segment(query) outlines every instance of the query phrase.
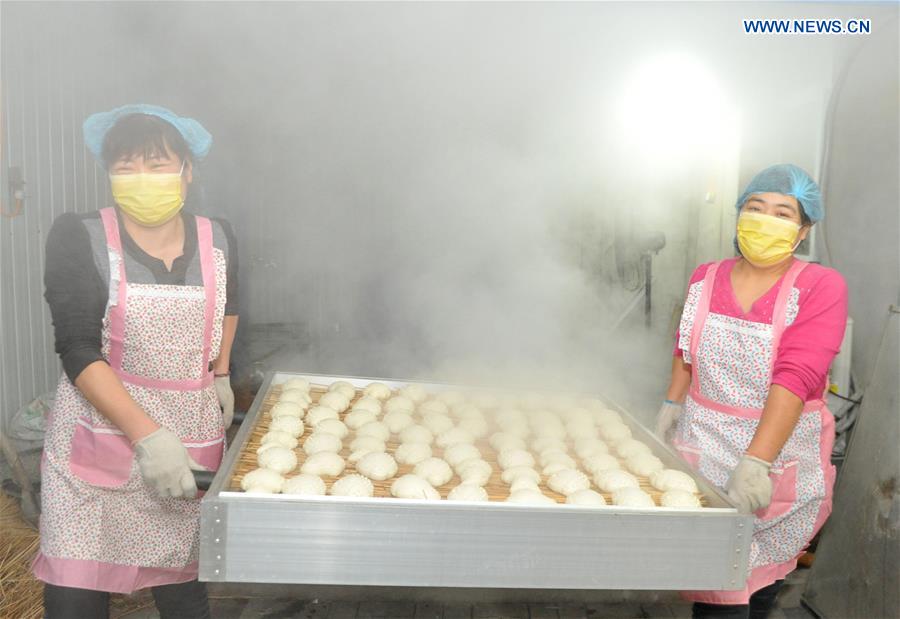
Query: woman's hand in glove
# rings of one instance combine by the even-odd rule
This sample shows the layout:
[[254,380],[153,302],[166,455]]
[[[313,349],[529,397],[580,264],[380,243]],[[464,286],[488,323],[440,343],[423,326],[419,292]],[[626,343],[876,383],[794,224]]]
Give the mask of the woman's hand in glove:
[[224,428],[226,431],[231,425],[233,420],[234,410],[234,395],[231,387],[229,375],[224,375],[214,377],[214,385],[220,407],[222,407]]
[[753,456],[744,455],[732,473],[726,485],[727,494],[737,505],[740,512],[747,514],[769,506],[772,497],[773,489],[769,473],[772,464]]
[[656,434],[662,441],[666,441],[666,435],[676,422],[682,411],[682,405],[667,399],[662,405],[657,416],[655,424],[655,430]]
[[196,497],[197,489],[192,470],[207,470],[192,459],[178,437],[166,428],[159,429],[139,440],[134,446],[139,466],[143,479],[160,497],[191,498]]

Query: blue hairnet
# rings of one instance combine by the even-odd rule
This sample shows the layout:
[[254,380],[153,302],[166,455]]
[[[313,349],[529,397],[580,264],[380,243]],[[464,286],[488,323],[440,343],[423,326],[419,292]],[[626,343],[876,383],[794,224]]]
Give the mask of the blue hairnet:
[[205,157],[212,145],[212,137],[206,129],[197,121],[191,118],[179,117],[168,109],[158,106],[146,104],[132,104],[116,108],[110,111],[92,114],[83,122],[83,130],[84,140],[87,147],[97,160],[103,163],[102,156],[103,143],[108,132],[120,118],[134,114],[143,114],[156,116],[168,122],[182,135],[195,160],[199,160]]
[[736,202],[736,207],[739,211],[747,199],[753,194],[771,192],[792,196],[797,200],[806,216],[814,223],[820,221],[824,215],[824,210],[820,190],[816,182],[801,168],[792,164],[779,164],[767,168],[758,173],[750,182]]

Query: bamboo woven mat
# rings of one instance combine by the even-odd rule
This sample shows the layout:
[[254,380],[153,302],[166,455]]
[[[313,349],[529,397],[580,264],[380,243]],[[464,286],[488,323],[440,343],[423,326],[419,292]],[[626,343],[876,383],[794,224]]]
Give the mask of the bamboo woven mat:
[[[260,447],[262,437],[268,430],[271,420],[270,411],[279,398],[281,387],[276,385],[271,387],[265,396],[249,439],[243,448],[228,485],[230,491],[241,492],[241,481],[246,474],[258,467],[256,450]],[[494,472],[485,487],[490,501],[504,502],[509,495],[509,485],[502,481],[496,451],[484,440],[476,442],[484,460],[491,464]],[[393,499],[390,493],[390,486],[397,477],[413,472],[414,466],[398,464],[398,471],[394,477],[383,481],[372,480],[375,497]],[[314,430],[304,423],[304,431],[294,451],[298,458],[297,468],[285,476],[297,475],[306,457],[302,447],[303,442]],[[340,454],[346,460],[346,466],[340,477],[356,472],[355,463],[349,462],[351,434],[344,438],[344,447]],[[662,493],[652,486],[647,477],[637,476],[642,490],[648,493],[658,506]],[[542,476],[539,486],[543,494],[564,505],[567,497],[550,489],[546,484],[546,476]],[[446,484],[435,488],[445,500],[449,492],[462,481],[454,471],[454,477]],[[311,407],[316,405],[320,397],[326,393],[326,387],[313,385],[310,391],[312,399]],[[393,456],[400,443],[393,434],[385,450]],[[361,392],[357,389],[357,393],[346,412],[340,414],[341,421],[361,396]],[[600,491],[593,484],[591,488],[603,495],[608,504],[612,505],[611,493]],[[328,489],[339,477],[322,476]],[[433,456],[442,457],[444,451],[432,443]],[[698,495],[704,507],[709,505],[706,496]]]

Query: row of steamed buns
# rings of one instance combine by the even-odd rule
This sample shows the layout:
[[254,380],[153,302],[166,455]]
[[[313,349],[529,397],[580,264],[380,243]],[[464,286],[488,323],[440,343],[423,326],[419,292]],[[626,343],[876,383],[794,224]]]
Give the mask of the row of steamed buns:
[[[615,504],[648,507],[655,505],[652,497],[641,489],[636,475],[650,477],[651,484],[663,493],[659,504],[668,507],[700,507],[695,482],[683,472],[664,468],[646,444],[631,437],[631,431],[616,412],[605,407],[601,401],[563,395],[525,394],[465,394],[455,391],[440,392],[431,397],[421,385],[409,385],[395,393],[383,383],[370,383],[356,402],[357,388],[343,380],[332,384],[314,407],[308,381],[297,377],[284,383],[278,403],[272,408],[270,426],[257,453],[260,468],[247,474],[241,484],[246,491],[315,495],[327,493],[323,476],[339,477],[347,465],[340,453],[349,439],[349,460],[358,470],[335,481],[329,492],[334,495],[373,496],[373,482],[394,478],[400,464],[414,465],[414,472],[393,481],[391,495],[403,498],[441,499],[436,487],[446,485],[456,472],[462,482],[448,493],[449,500],[486,501],[488,497],[484,487],[495,471],[475,443],[488,435],[494,425],[500,430],[489,435],[489,444],[496,453],[502,481],[510,487],[509,502],[556,504],[538,488],[543,477],[551,490],[567,496],[567,503],[579,505],[605,505],[604,496],[590,488],[591,481],[568,452],[569,444],[598,489],[610,493]],[[298,466],[295,450],[306,428],[313,430],[301,444],[305,458],[298,475],[284,478]],[[395,434],[400,442],[393,455],[387,453],[386,442]],[[442,458],[434,455],[435,446],[442,451]],[[622,471],[619,457],[627,464]]]

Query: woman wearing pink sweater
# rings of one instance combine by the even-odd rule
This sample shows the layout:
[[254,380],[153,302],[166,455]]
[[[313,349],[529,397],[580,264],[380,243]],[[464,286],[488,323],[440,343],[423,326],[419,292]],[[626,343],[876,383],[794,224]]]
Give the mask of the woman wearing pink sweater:
[[691,279],[677,339],[669,389],[657,420],[657,429],[698,472],[726,491],[743,512],[756,515],[749,557],[749,576],[744,590],[687,592],[683,595],[694,601],[693,617],[726,617],[762,619],[768,615],[784,577],[795,568],[797,558],[830,514],[834,469],[829,460],[834,439],[834,421],[823,400],[829,367],[841,344],[847,317],[847,289],[842,277],[836,270],[794,259],[793,252],[823,214],[819,186],[801,169],[792,165],[776,165],[757,174],[739,199],[736,243],[741,256],[697,267]]

